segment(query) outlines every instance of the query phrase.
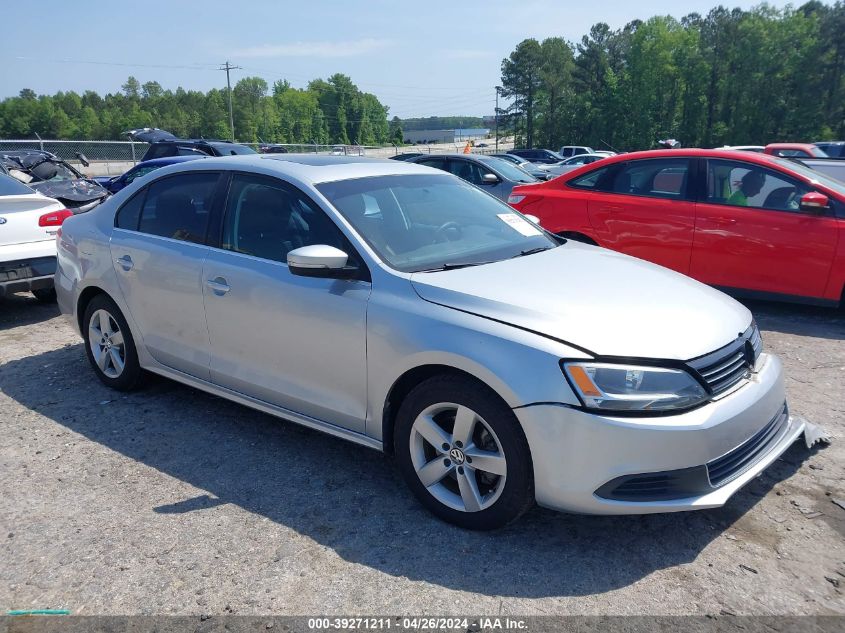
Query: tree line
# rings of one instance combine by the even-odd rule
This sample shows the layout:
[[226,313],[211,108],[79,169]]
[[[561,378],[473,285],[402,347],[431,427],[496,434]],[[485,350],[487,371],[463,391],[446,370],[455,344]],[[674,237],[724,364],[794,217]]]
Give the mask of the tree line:
[[829,6],[814,0],[799,7],[779,10],[764,4],[748,11],[716,7],[705,16],[694,12],[679,20],[667,16],[633,21],[617,31],[600,22],[574,46],[559,37],[523,40],[502,63],[502,93],[512,104],[500,112],[500,120],[513,127],[519,144],[556,148],[566,144],[586,144],[602,150],[610,146],[622,150],[653,148],[659,138],[676,138],[685,146],[707,147],[787,141],[845,140],[845,3],[841,0]]
[[[117,93],[101,96],[93,91],[86,91],[81,95],[74,92],[59,92],[54,95],[37,95],[30,89],[21,90],[19,96],[0,101],[0,138],[32,138],[37,134],[43,138],[62,139],[115,140],[130,128],[159,127],[184,138],[230,138],[227,91],[215,89],[206,92],[182,89],[166,90],[156,81],[142,83],[130,76]],[[388,122],[388,109],[375,95],[361,91],[346,74],[334,74],[326,80],[312,80],[305,89],[294,88],[285,80],[276,81],[271,87],[260,77],[243,77],[232,89],[234,127],[237,140],[244,142],[376,144],[384,144],[402,136],[401,123]]]

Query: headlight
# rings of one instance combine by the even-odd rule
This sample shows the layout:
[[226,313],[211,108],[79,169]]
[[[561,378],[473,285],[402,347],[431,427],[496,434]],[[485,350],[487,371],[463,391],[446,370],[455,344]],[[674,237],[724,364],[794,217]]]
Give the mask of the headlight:
[[585,361],[563,363],[563,369],[585,408],[610,412],[665,412],[689,408],[707,400],[708,395],[703,386],[684,370],[632,365],[622,365]]

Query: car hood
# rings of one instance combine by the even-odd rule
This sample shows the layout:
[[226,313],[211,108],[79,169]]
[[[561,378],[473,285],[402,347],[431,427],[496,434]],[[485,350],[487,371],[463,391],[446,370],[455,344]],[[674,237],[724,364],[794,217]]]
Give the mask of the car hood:
[[411,282],[415,290],[424,300],[502,322],[572,344],[597,355],[686,360],[709,353],[735,340],[751,323],[751,314],[744,306],[724,294],[687,277],[662,267],[608,250],[569,241],[565,245],[540,253],[480,266],[437,272],[413,273]]

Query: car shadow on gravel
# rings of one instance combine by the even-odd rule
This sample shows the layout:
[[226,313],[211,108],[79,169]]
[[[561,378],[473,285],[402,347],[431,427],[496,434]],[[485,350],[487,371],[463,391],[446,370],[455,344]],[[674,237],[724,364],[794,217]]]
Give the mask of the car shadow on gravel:
[[845,310],[833,308],[796,304],[751,300],[741,301],[753,314],[761,329],[795,335],[837,340],[845,340]]
[[[100,445],[205,492],[148,509],[165,517],[230,503],[296,531],[333,550],[345,560],[395,576],[484,595],[534,597],[594,595],[631,585],[658,570],[692,562],[778,483],[796,472],[809,453],[798,444],[721,509],[679,514],[609,517],[568,515],[535,508],[510,527],[491,533],[474,533],[443,524],[425,511],[405,487],[392,460],[377,452],[275,418],[164,379],[156,379],[141,391],[126,395],[103,388],[89,368],[80,344],[0,365],[0,389],[16,401]],[[63,379],[61,394],[50,393],[39,379],[46,365]],[[281,560],[296,555],[295,543],[275,544]],[[117,482],[101,503],[109,504],[108,494],[124,495]]]
[[44,303],[40,302],[27,292],[26,294],[14,294],[0,299],[0,331],[42,322],[52,319],[59,315],[58,306],[54,303]]

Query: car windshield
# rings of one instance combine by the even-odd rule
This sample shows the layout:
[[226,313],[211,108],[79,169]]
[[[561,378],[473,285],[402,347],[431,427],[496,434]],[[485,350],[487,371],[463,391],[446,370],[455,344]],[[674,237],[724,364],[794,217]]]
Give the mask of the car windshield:
[[519,167],[505,160],[499,158],[487,156],[488,157],[478,157],[478,160],[499,172],[500,175],[511,181],[526,183],[532,183],[537,182],[537,179]]
[[845,183],[829,176],[819,171],[813,169],[797,161],[780,158],[772,158],[781,166],[806,178],[816,182],[825,187],[834,191],[838,194],[845,196]]
[[559,242],[526,220],[509,206],[460,179],[447,175],[414,174],[370,177],[319,184],[317,188],[350,223],[382,260],[395,269],[404,272],[415,272],[447,269],[498,261],[557,246]]
[[258,152],[247,146],[230,143],[211,143],[210,145],[216,149],[222,156],[231,155],[254,154]]

